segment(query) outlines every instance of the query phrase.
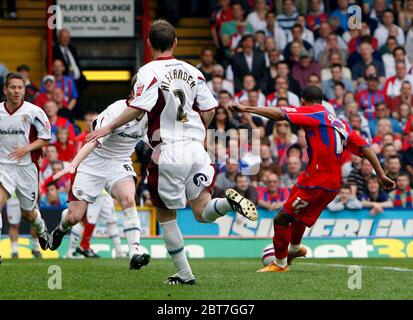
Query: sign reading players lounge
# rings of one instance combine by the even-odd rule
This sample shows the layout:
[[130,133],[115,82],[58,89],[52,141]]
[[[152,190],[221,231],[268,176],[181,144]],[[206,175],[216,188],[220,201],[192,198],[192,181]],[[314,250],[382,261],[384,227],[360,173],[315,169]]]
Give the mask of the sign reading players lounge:
[[68,29],[73,37],[134,37],[134,0],[119,0],[115,1],[107,0],[57,0],[57,5],[60,7],[62,15],[62,27]]

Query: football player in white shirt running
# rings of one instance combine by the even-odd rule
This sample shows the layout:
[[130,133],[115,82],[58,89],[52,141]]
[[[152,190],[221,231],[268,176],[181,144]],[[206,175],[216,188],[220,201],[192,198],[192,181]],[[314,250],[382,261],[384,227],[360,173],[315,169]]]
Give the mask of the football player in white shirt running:
[[206,132],[205,128],[212,120],[217,103],[209,89],[201,72],[189,64],[175,59],[172,55],[177,43],[175,29],[166,21],[160,20],[152,23],[148,41],[154,60],[140,68],[137,74],[138,79],[135,88],[135,98],[127,109],[114,121],[89,135],[88,140],[93,141],[107,135],[120,126],[134,119],[140,119],[146,114],[148,118],[148,137],[153,150],[152,161],[148,168],[148,184],[152,200],[156,208],[156,215],[161,227],[166,248],[179,272],[167,279],[167,284],[195,284],[195,278],[185,255],[183,238],[176,221],[177,209],[185,207],[188,198],[197,222],[210,223],[223,216],[229,211],[234,210],[252,220],[257,220],[257,210],[252,202],[231,189],[226,190],[226,198],[211,200],[211,193],[214,183],[215,170],[211,165],[211,160],[204,148],[204,143]]
[[[81,149],[72,161],[69,166],[55,175],[54,180],[71,172],[72,182],[69,197],[69,206],[67,211],[63,211],[60,223],[51,234],[49,244],[50,250],[56,250],[60,245],[65,234],[69,232],[72,226],[80,222],[86,213],[88,205],[96,200],[104,189],[120,203],[124,213],[123,225],[129,248],[130,269],[139,269],[150,262],[150,256],[146,253],[138,255],[138,248],[140,241],[140,221],[135,202],[135,184],[136,174],[133,169],[131,155],[138,140],[144,138],[146,133],[145,122],[132,119],[116,130],[110,135],[92,142],[87,142]],[[128,100],[118,100],[103,111],[93,122],[93,130],[98,129],[108,124],[125,110],[133,99],[133,87],[137,77],[133,77],[131,88],[131,94]]]
[[[37,165],[32,161],[35,157],[33,151],[39,150],[46,145],[51,138],[51,129],[49,121],[44,111],[39,107],[24,101],[25,89],[24,78],[21,74],[10,72],[6,77],[3,91],[7,101],[0,103],[0,211],[4,206],[8,198],[15,192],[20,203],[21,211],[23,218],[33,226],[39,238],[39,244],[44,251],[48,248],[48,232],[40,213],[36,208],[39,186]],[[2,226],[1,211],[0,213],[0,234]]]

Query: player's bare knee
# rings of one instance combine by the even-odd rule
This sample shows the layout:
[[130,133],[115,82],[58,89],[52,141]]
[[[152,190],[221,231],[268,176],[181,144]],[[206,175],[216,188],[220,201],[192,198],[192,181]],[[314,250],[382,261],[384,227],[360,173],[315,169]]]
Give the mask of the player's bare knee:
[[177,216],[176,210],[165,209],[157,208],[156,211],[156,217],[157,219],[160,223],[169,221],[174,220],[178,217]]
[[30,223],[34,222],[37,216],[37,212],[33,209],[34,210],[26,210],[21,208],[21,212],[22,216],[26,221]]
[[119,200],[121,201],[119,201],[122,208],[125,209],[133,207],[137,206],[136,205],[135,199],[134,195],[127,194],[129,195],[122,196]]

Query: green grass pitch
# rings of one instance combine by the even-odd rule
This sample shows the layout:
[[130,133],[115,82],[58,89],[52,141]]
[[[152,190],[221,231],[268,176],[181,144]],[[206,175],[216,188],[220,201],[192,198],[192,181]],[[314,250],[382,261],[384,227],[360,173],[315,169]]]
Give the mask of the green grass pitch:
[[[413,299],[413,259],[305,259],[297,260],[287,273],[255,273],[262,266],[257,259],[194,259],[190,261],[198,282],[196,286],[168,286],[162,282],[175,271],[170,259],[153,259],[149,265],[138,271],[128,270],[128,259],[37,260],[29,259],[27,260],[5,260],[0,267],[0,300],[9,299],[160,299],[182,300],[187,299],[217,299],[221,300],[230,299],[265,299]],[[50,265],[59,265],[62,271],[62,290],[52,290],[48,289],[48,280],[52,275],[47,273]],[[362,266],[361,270],[362,288],[354,290],[348,289],[348,280],[352,275],[347,272],[350,265]]]

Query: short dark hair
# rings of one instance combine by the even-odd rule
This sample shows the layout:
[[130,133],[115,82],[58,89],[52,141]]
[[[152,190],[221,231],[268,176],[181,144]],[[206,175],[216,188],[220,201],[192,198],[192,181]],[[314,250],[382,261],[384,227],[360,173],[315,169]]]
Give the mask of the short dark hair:
[[232,99],[232,97],[231,93],[227,90],[221,90],[221,92],[220,90],[218,94],[220,95],[222,94],[226,94],[229,95]]
[[345,90],[345,86],[343,82],[341,81],[335,81],[334,83],[334,87],[338,86],[343,87],[341,88]]
[[277,105],[279,101],[287,101],[285,102],[289,103],[288,98],[284,97],[279,97],[277,100]]
[[49,181],[51,182],[47,183],[46,188],[47,189],[52,186],[53,186],[57,189],[59,189],[56,181]]
[[9,72],[6,76],[4,86],[7,87],[8,87],[10,80],[15,79],[17,79],[21,80],[24,84],[24,76],[22,74],[15,72]]
[[343,67],[342,64],[336,63],[335,63],[331,65],[330,68],[331,69],[336,68],[340,68],[341,71]]
[[303,31],[303,27],[299,24],[295,24],[292,28],[291,30],[296,29],[294,28],[298,28],[302,31]]
[[407,177],[410,182],[410,176],[408,172],[404,171],[402,171],[402,173],[401,171],[397,177],[397,179],[401,177]]
[[397,155],[393,155],[389,157],[388,160],[388,161],[391,160],[395,159],[399,160],[400,164],[401,162],[400,157]]
[[346,189],[351,191],[350,185],[348,184],[342,184],[341,189]]
[[247,176],[243,175],[240,173],[238,173],[235,178],[235,182],[237,182],[240,177],[244,177],[249,178]]
[[174,28],[170,23],[165,20],[156,20],[151,26],[149,33],[149,40],[152,46],[152,48],[158,51],[163,52],[173,47],[176,36],[176,32]]
[[319,87],[315,86],[309,86],[305,87],[302,93],[302,97],[306,102],[311,103],[321,103],[323,98],[323,95],[322,91]]
[[396,51],[401,50],[404,54],[405,55],[406,55],[406,51],[404,47],[400,46],[397,46],[393,51],[393,55],[395,55]]

